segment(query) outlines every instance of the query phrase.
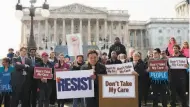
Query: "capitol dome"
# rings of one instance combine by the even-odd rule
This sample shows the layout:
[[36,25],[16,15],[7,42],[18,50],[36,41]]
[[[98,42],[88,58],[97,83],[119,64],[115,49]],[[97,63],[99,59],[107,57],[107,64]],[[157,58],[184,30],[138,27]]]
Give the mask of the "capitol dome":
[[182,1],[178,3],[175,7],[175,11],[176,11],[177,18],[189,18],[189,6],[187,2],[185,1],[187,0],[182,0]]

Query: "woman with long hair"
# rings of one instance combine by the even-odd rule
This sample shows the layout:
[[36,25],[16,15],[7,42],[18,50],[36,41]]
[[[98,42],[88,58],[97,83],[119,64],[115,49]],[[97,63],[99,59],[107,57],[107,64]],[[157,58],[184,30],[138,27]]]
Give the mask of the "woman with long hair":
[[[188,58],[189,58],[189,45],[187,41],[186,40],[183,44],[181,51],[182,55],[183,55]],[[186,86],[186,92],[189,93],[189,69],[187,69],[188,72]]]
[[189,58],[189,45],[187,41],[186,40],[183,44],[181,51],[181,52],[185,57]]
[[10,65],[11,61],[8,57],[7,58],[3,58],[2,63],[2,67],[0,67],[0,72],[2,76],[3,74],[3,77],[1,78],[4,84],[0,84],[7,87],[6,88],[4,87],[6,89],[1,89],[1,95],[0,100],[1,104],[5,105],[3,106],[6,107],[10,107],[10,93],[11,89],[10,86],[11,80],[10,82],[11,76],[11,72],[15,71],[14,70],[14,69],[15,68]]
[[[64,58],[64,54],[60,54],[59,57],[58,63],[56,63],[54,67],[56,72],[56,69],[62,69],[64,71],[68,71],[70,68],[70,66],[66,63]],[[64,102],[66,102],[62,99],[57,100],[58,102],[58,107],[64,107]],[[55,96],[56,94],[56,83],[54,87],[55,87]]]
[[167,57],[168,56],[170,56],[174,54],[173,50],[173,46],[177,44],[176,39],[173,37],[171,37],[169,41],[168,46],[166,50]]

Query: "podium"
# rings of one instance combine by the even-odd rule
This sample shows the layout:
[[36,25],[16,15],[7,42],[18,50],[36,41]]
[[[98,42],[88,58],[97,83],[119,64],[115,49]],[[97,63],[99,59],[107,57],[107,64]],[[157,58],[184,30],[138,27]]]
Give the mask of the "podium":
[[100,75],[98,76],[99,82],[99,107],[138,107],[138,75],[128,74],[122,74],[117,75],[117,74],[112,75],[108,74],[110,75]]

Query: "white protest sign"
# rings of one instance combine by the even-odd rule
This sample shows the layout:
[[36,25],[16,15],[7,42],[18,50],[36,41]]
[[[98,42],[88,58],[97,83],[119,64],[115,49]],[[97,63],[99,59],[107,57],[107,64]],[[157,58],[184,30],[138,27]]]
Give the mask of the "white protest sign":
[[79,34],[67,34],[66,37],[68,49],[68,53],[70,57],[71,56],[83,55],[83,50],[82,46],[83,42],[81,38],[81,34],[77,33]]
[[94,97],[94,80],[91,79],[90,76],[93,75],[93,70],[77,70],[79,71],[74,71],[60,72],[56,72],[56,85],[57,95],[57,99],[62,99],[79,98],[90,97]]
[[134,98],[136,97],[135,92],[136,88],[135,90],[135,76],[133,75],[116,76],[112,76],[106,75],[108,76],[103,76],[102,79],[103,94],[103,98]]
[[130,62],[129,63],[117,64],[106,65],[106,68],[107,74],[131,74],[134,70],[133,64],[134,63]]
[[188,69],[184,66],[187,64],[187,58],[169,58],[169,65],[171,69]]

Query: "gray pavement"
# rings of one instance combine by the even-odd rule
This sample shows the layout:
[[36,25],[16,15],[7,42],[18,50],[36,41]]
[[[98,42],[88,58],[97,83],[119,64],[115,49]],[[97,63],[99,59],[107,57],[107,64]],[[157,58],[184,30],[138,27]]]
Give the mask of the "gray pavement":
[[[72,107],[72,105],[73,104],[69,103],[64,106],[65,107]],[[144,107],[152,107],[152,103],[148,103],[147,106],[141,106]],[[162,107],[161,103],[159,103],[159,107]],[[55,106],[49,106],[52,107],[59,107],[57,105]],[[21,105],[20,105],[17,107],[21,107]],[[178,105],[177,107],[182,107]],[[167,106],[170,107],[170,105]]]

